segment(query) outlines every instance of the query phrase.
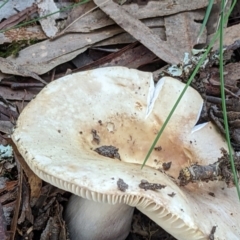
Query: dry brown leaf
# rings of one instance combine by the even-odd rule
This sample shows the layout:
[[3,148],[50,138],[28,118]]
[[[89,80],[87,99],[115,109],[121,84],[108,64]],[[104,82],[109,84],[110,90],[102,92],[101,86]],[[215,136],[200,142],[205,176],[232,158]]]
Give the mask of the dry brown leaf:
[[175,54],[175,56],[183,61],[184,57],[184,53],[191,53],[192,48],[197,44],[206,44],[206,31],[205,29],[198,42],[197,41],[198,36],[201,28],[201,23],[197,23],[196,20],[203,20],[205,12],[201,10],[191,12],[185,12],[169,16],[170,17],[165,17],[165,22],[167,42],[169,46]]
[[133,36],[137,40],[139,41],[160,58],[169,63],[176,64],[180,62],[180,59],[177,58],[171,50],[167,43],[163,41],[157,36],[153,32],[153,31],[146,26],[140,21],[136,19],[130,14],[120,6],[114,2],[109,0],[106,4],[102,4],[102,0],[94,0],[94,2],[122,28]]
[[[28,47],[19,52],[19,56],[17,58],[9,57],[6,59],[14,61],[15,65],[28,71],[34,72],[38,74],[43,74],[60,64],[68,61],[72,59],[82,52],[83,52],[90,46],[98,42],[111,37],[124,31],[118,27],[110,27],[103,30],[96,31],[92,33],[82,34],[68,34],[59,38],[58,38],[53,41],[47,40]],[[20,75],[15,70],[14,74]]]
[[[13,57],[11,57],[13,61],[11,61],[9,57],[8,59],[2,58],[0,56],[0,69],[3,73],[17,75],[31,77],[45,84],[47,84],[46,82],[35,73],[26,69],[26,68],[20,65],[19,66],[16,60],[15,62]],[[30,59],[29,60],[30,62]]]

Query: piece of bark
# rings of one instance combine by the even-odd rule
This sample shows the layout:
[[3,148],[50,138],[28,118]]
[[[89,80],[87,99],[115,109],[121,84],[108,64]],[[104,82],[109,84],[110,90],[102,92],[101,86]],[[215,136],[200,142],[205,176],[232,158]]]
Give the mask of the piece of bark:
[[153,31],[140,21],[135,18],[120,6],[113,1],[109,1],[105,4],[102,4],[102,0],[94,0],[94,2],[122,28],[133,36],[150,50],[154,53],[161,59],[169,63],[176,64],[180,62],[180,59],[177,58],[171,50],[167,43],[163,41],[153,33]]

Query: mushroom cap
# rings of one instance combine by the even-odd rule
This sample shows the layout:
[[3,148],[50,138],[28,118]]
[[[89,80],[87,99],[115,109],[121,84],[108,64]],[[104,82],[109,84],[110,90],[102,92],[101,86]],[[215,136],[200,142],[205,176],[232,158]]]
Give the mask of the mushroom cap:
[[[153,151],[145,167],[141,170],[141,165],[152,143],[175,102],[185,85],[177,80],[169,77],[164,77],[154,86],[152,74],[122,67],[109,67],[68,75],[49,84],[26,106],[19,118],[12,137],[20,152],[33,171],[42,179],[58,187],[90,200],[112,204],[125,203],[136,207],[154,221],[175,237],[183,240],[208,239],[213,227],[217,226],[213,239],[240,239],[239,202],[234,188],[226,188],[225,182],[215,182],[190,184],[185,187],[179,187],[176,180],[180,170],[184,167],[197,162],[205,165],[215,162],[221,155],[220,147],[226,148],[226,142],[210,122],[200,126],[195,126],[202,107],[203,101],[200,95],[192,88],[188,88],[156,146],[160,151]],[[102,146],[113,146],[117,148],[121,159],[105,157],[93,150]],[[139,187],[141,180],[166,185],[162,190],[145,190]],[[167,174],[159,170],[163,163],[171,161],[172,165]],[[123,189],[117,185],[120,179],[129,186]]]

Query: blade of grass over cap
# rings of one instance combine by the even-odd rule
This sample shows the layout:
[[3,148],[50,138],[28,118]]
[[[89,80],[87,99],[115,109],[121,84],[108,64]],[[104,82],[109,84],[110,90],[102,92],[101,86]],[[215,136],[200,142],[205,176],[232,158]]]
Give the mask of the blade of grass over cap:
[[4,1],[0,7],[0,10],[6,3],[10,0],[5,0],[7,1]]
[[[194,70],[187,82],[186,85],[180,95],[173,107],[162,126],[148,152],[141,167],[142,168],[143,168],[151,154],[154,148],[162,134],[164,130],[172,116],[182,98],[187,89],[190,85],[194,78],[198,72],[199,69],[209,53],[215,41],[216,41],[220,34],[220,31],[218,30],[213,37],[210,42],[208,47],[200,60]],[[224,18],[224,23],[226,22],[234,6],[234,4],[233,3],[230,9]]]
[[[225,0],[222,0],[221,7],[222,11],[221,9],[220,27],[219,32],[220,30],[220,45],[219,49],[220,55],[220,62],[219,66],[220,76],[220,84],[221,92],[222,106],[224,122],[226,139],[227,139],[228,148],[230,161],[233,175],[234,177],[234,181],[237,191],[238,197],[240,200],[240,192],[237,175],[233,158],[232,149],[230,140],[230,136],[228,123],[228,119],[226,105],[225,96],[224,83],[224,79],[223,54],[223,33],[225,21],[224,20],[224,12]],[[233,2],[233,6],[235,5],[236,1],[236,0]]]

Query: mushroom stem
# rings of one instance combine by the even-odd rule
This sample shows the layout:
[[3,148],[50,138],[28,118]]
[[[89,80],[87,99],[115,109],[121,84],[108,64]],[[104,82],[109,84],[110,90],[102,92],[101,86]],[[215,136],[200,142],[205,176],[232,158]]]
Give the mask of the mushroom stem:
[[124,240],[128,235],[130,231],[133,212],[134,208],[128,205],[124,204],[118,204],[112,205],[104,203],[95,202],[90,200],[85,199],[75,195],[72,195],[69,200],[66,210],[65,215],[65,219],[68,226],[70,237],[71,240],[90,240],[94,239],[103,240]]

